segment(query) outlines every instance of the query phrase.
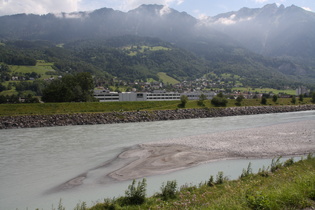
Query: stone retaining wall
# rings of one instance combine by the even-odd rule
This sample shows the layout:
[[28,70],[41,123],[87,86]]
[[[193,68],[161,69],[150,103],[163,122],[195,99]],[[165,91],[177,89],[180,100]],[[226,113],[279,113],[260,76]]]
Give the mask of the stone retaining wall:
[[266,106],[244,107],[216,108],[192,109],[163,110],[155,111],[122,112],[100,113],[78,114],[50,115],[39,115],[17,116],[4,116],[0,117],[0,129],[19,128],[48,127],[53,126],[82,125],[105,124],[121,123],[140,122],[187,119],[199,118],[220,117],[227,116],[246,115],[261,114],[272,113],[291,112],[311,110],[315,110],[315,105],[301,105],[297,106]]

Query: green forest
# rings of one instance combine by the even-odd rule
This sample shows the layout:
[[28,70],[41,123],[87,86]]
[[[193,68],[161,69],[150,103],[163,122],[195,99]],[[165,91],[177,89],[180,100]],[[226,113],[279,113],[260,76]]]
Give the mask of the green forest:
[[[229,84],[229,88],[237,87],[266,88],[283,89],[284,87],[294,89],[299,86],[303,85],[313,88],[312,75],[304,76],[296,76],[293,72],[286,73],[279,71],[279,66],[284,65],[294,66],[292,62],[284,59],[267,58],[251,53],[241,48],[215,48],[210,50],[200,47],[198,53],[194,50],[190,51],[177,47],[170,43],[154,38],[131,36],[123,36],[107,39],[75,41],[63,44],[57,44],[46,41],[12,41],[2,42],[0,46],[0,91],[0,95],[7,95],[5,100],[12,103],[16,102],[17,98],[14,94],[25,98],[29,102],[36,102],[35,96],[39,96],[48,102],[65,101],[94,101],[91,97],[86,96],[87,92],[75,82],[69,78],[78,76],[83,73],[87,73],[91,75],[89,89],[96,86],[111,87],[118,87],[137,81],[141,82],[154,81],[166,81],[170,86],[177,82],[192,81],[202,78],[210,82],[224,84],[219,87],[224,88],[225,84]],[[68,94],[68,99],[49,99],[45,96],[53,86],[60,88]],[[70,96],[80,94],[79,98]]]

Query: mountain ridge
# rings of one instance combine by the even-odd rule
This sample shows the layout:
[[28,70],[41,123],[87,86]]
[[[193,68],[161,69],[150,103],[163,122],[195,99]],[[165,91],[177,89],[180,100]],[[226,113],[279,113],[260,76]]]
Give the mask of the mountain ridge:
[[[82,40],[108,40],[115,37],[131,36],[156,38],[172,44],[177,47],[189,51],[199,58],[209,63],[213,71],[240,73],[245,69],[251,69],[252,74],[260,74],[255,68],[262,69],[272,75],[271,70],[276,74],[284,74],[296,81],[300,80],[309,83],[315,82],[315,14],[295,6],[285,7],[281,5],[271,4],[260,8],[243,8],[238,11],[221,14],[201,20],[195,18],[185,12],[181,12],[162,5],[143,5],[127,12],[123,12],[109,8],[102,8],[97,10],[86,12],[67,13],[40,15],[29,15],[23,14],[0,17],[0,40],[4,41],[17,40],[47,40],[54,43],[69,43]],[[281,62],[275,62],[269,66],[273,58],[280,58]],[[204,67],[203,72],[210,71]],[[191,73],[188,69],[184,71]]]

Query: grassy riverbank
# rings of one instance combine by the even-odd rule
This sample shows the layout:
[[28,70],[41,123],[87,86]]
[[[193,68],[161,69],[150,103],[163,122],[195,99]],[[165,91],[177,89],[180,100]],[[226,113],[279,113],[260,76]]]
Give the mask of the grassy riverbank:
[[[244,169],[238,180],[230,181],[219,172],[217,176],[210,178],[196,186],[181,186],[178,191],[176,185],[176,181],[172,181],[161,187],[161,192],[149,198],[145,198],[145,183],[139,182],[140,185],[133,185],[133,189],[131,184],[128,190],[130,196],[121,197],[117,199],[110,200],[106,199],[104,203],[100,203],[88,209],[84,203],[77,206],[76,210],[90,209],[90,210],[113,209],[304,209],[315,206],[315,158],[311,154],[305,159],[294,163],[293,159],[289,159],[283,163],[278,159],[273,161],[270,167],[261,169],[257,174],[252,174],[250,164],[247,169]],[[143,204],[132,204],[134,202]]]
[[[174,110],[178,108],[180,101],[146,101],[144,102],[110,102],[102,103],[98,102],[84,103],[52,103],[30,104],[0,104],[0,116],[32,115],[43,115],[62,114],[85,113],[92,113],[128,111],[161,110]],[[267,100],[267,106],[292,105],[291,99],[285,98],[279,98],[277,102],[273,102],[271,98]],[[241,104],[241,106],[260,106],[261,104],[259,99],[244,99]],[[197,101],[188,101],[185,108],[202,108],[204,107],[198,106]],[[297,101],[295,105],[311,104],[311,98],[304,98],[304,102]],[[228,100],[227,107],[235,106],[236,100]],[[213,107],[208,99],[205,103],[205,107]]]

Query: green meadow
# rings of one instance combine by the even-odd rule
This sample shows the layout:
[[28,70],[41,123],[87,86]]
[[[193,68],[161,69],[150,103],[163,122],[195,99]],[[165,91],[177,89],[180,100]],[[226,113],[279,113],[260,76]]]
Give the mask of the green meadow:
[[296,94],[296,90],[291,89],[283,90],[279,90],[271,88],[253,88],[247,87],[249,88],[245,87],[237,87],[232,89],[233,91],[250,92],[266,93],[269,94],[267,93],[280,94],[280,93],[283,94],[294,95]]
[[[84,113],[100,113],[105,112],[138,111],[170,110],[178,109],[181,102],[178,100],[176,101],[154,101],[132,102],[96,102],[74,103],[49,103],[27,104],[0,104],[0,116],[27,115],[44,115],[61,114]],[[273,102],[272,99],[267,99],[266,106],[270,106],[293,105],[290,98],[280,98],[277,102]],[[196,100],[189,100],[187,103],[185,108],[212,108],[214,107],[209,100],[204,101],[205,106],[199,106]],[[261,106],[260,99],[245,99],[241,102],[241,106]],[[300,102],[297,98],[296,105],[312,104],[311,99],[309,98],[304,98],[303,102]],[[235,106],[236,100],[230,98],[228,101],[227,107],[231,107]]]
[[165,73],[164,72],[160,72],[156,75],[162,80],[162,82],[166,84],[170,84],[172,85],[180,83],[179,81],[169,76]]
[[12,72],[12,74],[17,73],[15,74],[24,73],[30,73],[34,72],[41,75],[41,79],[46,79],[51,77],[52,76],[45,73],[50,72],[52,73],[56,71],[52,68],[53,64],[54,63],[47,63],[43,61],[37,61],[37,64],[34,66],[23,66],[11,65],[10,68]]

